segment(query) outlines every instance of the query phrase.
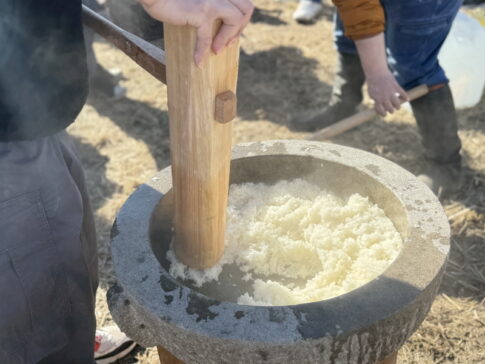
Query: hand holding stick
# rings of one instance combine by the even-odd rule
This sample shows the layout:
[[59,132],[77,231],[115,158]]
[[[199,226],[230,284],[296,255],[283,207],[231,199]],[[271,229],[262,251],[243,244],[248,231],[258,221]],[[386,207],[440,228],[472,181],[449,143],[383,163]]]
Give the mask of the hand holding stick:
[[[314,133],[307,138],[308,140],[323,141],[338,135],[342,133],[366,122],[377,116],[375,109],[370,109],[358,113],[320,130]],[[421,85],[412,89],[407,92],[410,102],[422,96],[426,95],[429,91],[427,85]]]

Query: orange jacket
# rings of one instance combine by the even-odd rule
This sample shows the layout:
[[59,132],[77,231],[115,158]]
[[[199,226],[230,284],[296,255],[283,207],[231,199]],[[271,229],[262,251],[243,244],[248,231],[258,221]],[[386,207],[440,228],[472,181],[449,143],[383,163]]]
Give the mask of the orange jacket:
[[343,22],[346,36],[353,40],[362,39],[376,35],[384,31],[385,27],[385,15],[380,0],[333,0],[333,2],[336,6]]

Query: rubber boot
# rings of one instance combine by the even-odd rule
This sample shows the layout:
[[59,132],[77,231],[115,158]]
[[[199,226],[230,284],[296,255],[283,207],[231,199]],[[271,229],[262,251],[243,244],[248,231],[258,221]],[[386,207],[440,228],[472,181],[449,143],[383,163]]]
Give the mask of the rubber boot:
[[365,76],[358,55],[339,53],[338,66],[333,86],[330,102],[326,108],[309,117],[292,121],[291,126],[292,130],[312,132],[330,125],[356,113],[357,107],[362,101],[363,97],[362,88],[365,82]]
[[424,150],[424,154],[427,162],[424,172],[417,177],[427,184],[433,192],[439,196],[444,196],[457,191],[460,187],[462,182],[461,163],[461,158],[460,154],[461,144],[458,134],[457,125],[457,118],[452,95],[448,84],[410,103],[422,138],[422,143]]

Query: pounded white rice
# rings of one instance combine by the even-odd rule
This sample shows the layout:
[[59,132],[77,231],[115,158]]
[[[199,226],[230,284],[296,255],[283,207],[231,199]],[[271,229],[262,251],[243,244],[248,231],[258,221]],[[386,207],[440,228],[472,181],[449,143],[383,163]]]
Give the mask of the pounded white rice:
[[239,304],[260,305],[287,305],[318,301],[344,294],[368,282],[384,272],[397,256],[402,246],[401,236],[383,210],[359,194],[354,194],[346,201],[303,180],[299,179],[291,181],[282,181],[273,186],[249,183],[230,186],[224,256],[216,266],[203,271],[189,269],[175,259],[173,252],[169,250],[169,258],[172,262],[171,271],[172,276],[191,279],[199,286],[206,282],[217,279],[224,265],[234,263],[246,274],[246,281],[256,276],[253,284],[254,292],[243,294],[238,300]]

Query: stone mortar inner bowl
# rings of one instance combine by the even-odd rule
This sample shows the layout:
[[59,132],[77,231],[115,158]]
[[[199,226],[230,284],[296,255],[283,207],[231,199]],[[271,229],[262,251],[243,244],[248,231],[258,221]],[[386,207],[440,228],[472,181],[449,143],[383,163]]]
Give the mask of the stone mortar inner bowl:
[[439,202],[429,189],[411,174],[393,163],[370,153],[338,145],[303,141],[271,141],[237,145],[234,150],[231,167],[231,183],[251,182],[273,184],[281,180],[304,179],[346,198],[355,192],[366,196],[384,210],[403,238],[403,247],[397,258],[384,273],[370,282],[346,294],[322,301],[290,306],[248,306],[235,303],[236,298],[249,289],[246,283],[236,278],[242,274],[234,267],[228,267],[222,275],[232,275],[231,279],[205,285],[199,288],[173,278],[167,271],[170,265],[165,256],[172,239],[172,207],[170,166],[163,170],[136,191],[123,206],[113,226],[111,246],[116,282],[108,291],[108,303],[113,317],[122,330],[144,347],[163,346],[185,363],[375,363],[399,349],[424,319],[438,291],[449,248],[449,225]]

